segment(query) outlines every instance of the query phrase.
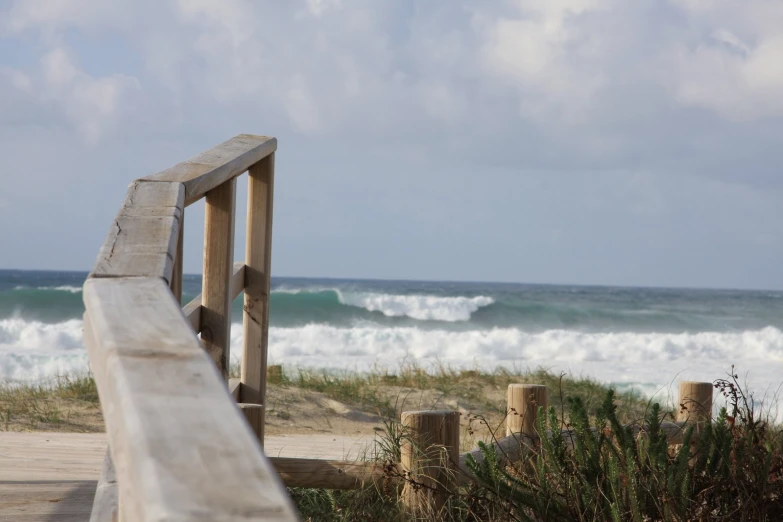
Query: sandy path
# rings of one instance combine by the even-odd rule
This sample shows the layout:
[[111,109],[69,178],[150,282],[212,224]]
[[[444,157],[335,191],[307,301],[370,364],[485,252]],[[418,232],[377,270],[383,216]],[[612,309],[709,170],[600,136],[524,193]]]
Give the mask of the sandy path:
[[[46,521],[88,521],[97,480],[106,449],[105,434],[88,434],[32,432],[22,433],[0,432],[0,522],[11,521],[31,522]],[[267,436],[266,453],[271,456],[300,457],[335,459],[356,459],[373,446],[373,435],[346,436],[326,434]]]

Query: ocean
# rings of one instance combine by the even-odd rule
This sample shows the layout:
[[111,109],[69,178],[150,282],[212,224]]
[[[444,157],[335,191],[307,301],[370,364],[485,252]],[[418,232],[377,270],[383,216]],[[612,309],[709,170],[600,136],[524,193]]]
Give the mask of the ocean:
[[[273,278],[270,314],[270,362],[291,368],[304,367],[364,371],[372,368],[393,371],[408,363],[424,367],[534,369],[542,367],[553,371],[591,377],[624,388],[633,387],[648,395],[668,390],[682,379],[710,381],[726,376],[733,363],[759,396],[775,394],[783,379],[783,291],[708,290],[413,281],[383,281],[292,278]],[[87,273],[0,270],[0,380],[39,381],[64,373],[85,371],[89,368],[81,336],[83,307],[81,288]],[[241,355],[241,300],[233,307],[232,360]],[[200,292],[200,276],[184,276],[184,303]]]

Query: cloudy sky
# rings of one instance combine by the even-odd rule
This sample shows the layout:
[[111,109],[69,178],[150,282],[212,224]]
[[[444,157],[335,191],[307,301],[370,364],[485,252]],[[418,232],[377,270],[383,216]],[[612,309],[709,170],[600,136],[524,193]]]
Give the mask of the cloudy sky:
[[[601,284],[783,288],[783,3],[778,0],[549,0],[545,1],[193,0],[0,0],[0,268],[89,270],[130,180],[159,171],[242,132],[278,136],[273,275],[510,281]],[[186,270],[200,272],[203,226],[199,209],[187,213]]]

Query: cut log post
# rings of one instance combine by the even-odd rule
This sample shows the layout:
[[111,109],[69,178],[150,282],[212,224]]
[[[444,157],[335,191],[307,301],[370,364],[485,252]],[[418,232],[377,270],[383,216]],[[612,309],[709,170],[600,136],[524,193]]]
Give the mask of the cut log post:
[[684,381],[679,383],[679,397],[677,419],[678,421],[692,423],[696,425],[697,432],[701,426],[711,421],[714,384],[707,382],[700,382]]
[[270,384],[280,384],[283,379],[283,370],[281,365],[272,365],[267,367],[267,382]]
[[450,492],[456,483],[459,461],[459,413],[452,411],[412,411],[403,413],[401,418],[404,432],[404,436],[401,448],[401,462],[405,480],[402,496],[403,502],[411,515],[429,520],[440,518]]
[[538,438],[537,422],[538,408],[542,407],[546,410],[548,403],[547,390],[546,386],[534,384],[511,384],[508,386],[507,399],[506,436],[520,433],[532,438]]
[[246,420],[257,437],[259,437],[259,441],[262,441],[261,437],[263,425],[262,423],[264,418],[263,413],[263,406],[256,404],[239,403],[238,406],[241,410]]
[[230,334],[231,308],[230,283],[232,272],[236,180],[232,178],[207,193],[205,211],[205,243],[203,267],[201,325],[200,324],[201,337],[204,347],[216,364],[226,381],[228,380],[230,353]]

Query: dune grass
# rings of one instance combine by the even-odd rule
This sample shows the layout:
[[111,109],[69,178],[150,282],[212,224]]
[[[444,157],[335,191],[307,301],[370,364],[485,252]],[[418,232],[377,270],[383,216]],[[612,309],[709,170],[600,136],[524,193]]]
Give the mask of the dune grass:
[[[371,411],[384,418],[394,418],[399,415],[400,397],[405,395],[407,390],[434,390],[441,396],[463,401],[471,405],[472,410],[485,414],[505,416],[505,395],[508,385],[514,383],[544,384],[550,391],[549,404],[558,408],[562,406],[565,395],[579,397],[589,408],[597,406],[603,398],[608,386],[590,378],[554,374],[544,369],[509,371],[501,367],[493,371],[467,370],[441,366],[428,370],[408,364],[394,371],[379,368],[369,372],[340,372],[325,370],[299,369],[284,371],[278,379],[270,381],[270,385],[294,386],[298,388],[317,391],[342,402]],[[622,416],[636,417],[648,407],[647,400],[637,392],[632,390],[617,395]]]
[[[538,450],[519,462],[501,463],[492,446],[480,444],[484,462],[468,459],[468,466],[478,479],[469,486],[452,487],[446,509],[435,518],[431,515],[415,518],[405,512],[398,487],[370,486],[352,492],[294,488],[289,490],[305,521],[327,522],[433,520],[454,522],[589,521],[633,522],[676,521],[783,521],[783,429],[772,421],[771,411],[761,409],[733,371],[729,377],[715,380],[716,398],[722,396],[726,403],[712,423],[695,432],[691,426],[681,446],[669,446],[660,424],[673,414],[655,403],[647,404],[634,425],[644,427],[645,437],[638,437],[620,418],[620,404],[614,390],[603,387],[601,401],[588,404],[581,396],[595,398],[596,382],[572,383],[558,378],[560,405],[539,412],[539,432],[569,430],[572,446],[566,445],[563,436],[542,439]],[[379,442],[381,458],[398,459],[393,441],[399,434],[387,423],[387,435]],[[642,404],[639,400],[626,401],[625,419]],[[547,375],[533,373],[534,382],[546,382]],[[487,377],[503,379],[503,375]]]
[[[674,415],[675,404],[656,405],[635,392],[617,393],[608,386],[591,379],[551,373],[540,369],[529,371],[481,371],[440,367],[427,370],[409,365],[394,371],[379,369],[365,373],[276,368],[269,376],[269,388],[282,387],[316,392],[384,419],[385,430],[377,446],[366,459],[399,460],[399,415],[407,398],[415,394],[418,400],[471,411],[473,415],[487,420],[489,438],[500,437],[505,412],[505,390],[510,383],[534,383],[548,386],[551,411],[541,417],[540,429],[576,428],[578,452],[564,451],[559,442],[544,445],[530,460],[509,465],[498,464],[489,445],[484,447],[485,466],[473,465],[478,482],[453,490],[442,520],[504,522],[508,521],[589,520],[605,521],[783,520],[783,433],[733,377],[716,380],[716,398],[723,394],[727,406],[694,444],[667,448],[659,433],[638,441],[623,435],[622,425],[630,423],[653,425]],[[0,430],[103,431],[96,385],[90,375],[57,377],[41,384],[0,383]],[[331,522],[376,521],[392,522],[411,520],[400,502],[400,489],[391,483],[348,491],[296,488],[288,489],[304,520]],[[598,425],[602,436],[597,440],[585,427]]]
[[10,382],[0,383],[0,431],[30,431],[37,430],[87,432],[102,431],[103,427],[101,417],[97,390],[94,379],[89,375],[78,375],[74,376],[60,376],[38,383],[20,383]]

